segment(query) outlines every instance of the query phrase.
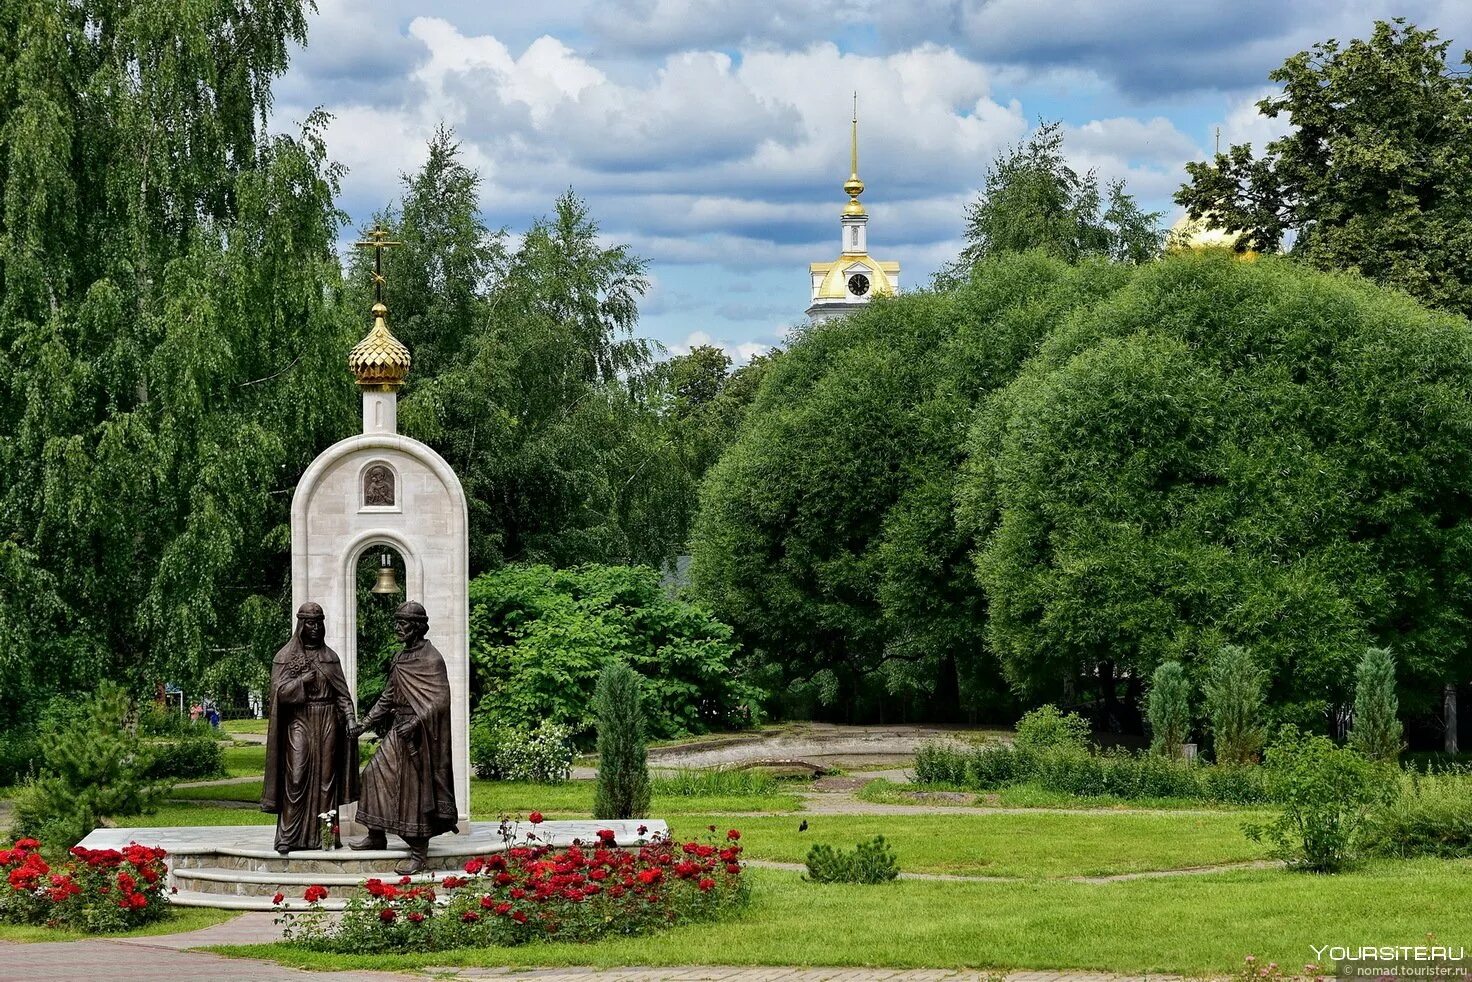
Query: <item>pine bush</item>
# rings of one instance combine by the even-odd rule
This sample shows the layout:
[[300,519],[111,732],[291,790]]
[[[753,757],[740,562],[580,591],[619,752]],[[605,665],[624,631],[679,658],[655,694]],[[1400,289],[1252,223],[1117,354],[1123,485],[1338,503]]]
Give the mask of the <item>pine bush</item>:
[[1357,668],[1354,713],[1349,743],[1371,760],[1396,761],[1402,749],[1403,730],[1398,714],[1394,657],[1388,648],[1369,647],[1365,652]]
[[1268,675],[1256,662],[1248,650],[1239,645],[1222,645],[1209,661],[1203,686],[1205,710],[1213,735],[1215,759],[1218,764],[1235,765],[1255,763],[1266,739],[1265,694]]
[[1152,752],[1169,757],[1180,757],[1182,744],[1186,742],[1190,729],[1189,684],[1182,666],[1178,661],[1167,661],[1158,666],[1153,674],[1147,702],[1147,712],[1152,734]]
[[137,815],[154,810],[169,786],[147,777],[153,760],[129,724],[131,705],[125,690],[107,682],[99,688],[83,711],[44,735],[44,763],[41,775],[23,787],[15,802],[15,835],[38,837],[49,847],[69,848],[97,827],[103,818]]
[[601,672],[593,695],[593,707],[596,717],[599,766],[594,808],[594,817],[601,820],[626,819],[646,816],[651,796],[645,741],[645,720],[638,675],[623,662],[610,662]]

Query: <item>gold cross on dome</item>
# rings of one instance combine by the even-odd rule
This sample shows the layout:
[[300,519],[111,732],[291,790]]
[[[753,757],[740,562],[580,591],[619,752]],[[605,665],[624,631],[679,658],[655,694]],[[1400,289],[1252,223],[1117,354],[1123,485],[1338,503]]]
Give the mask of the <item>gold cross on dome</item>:
[[381,264],[383,248],[402,246],[402,242],[388,239],[390,232],[377,223],[365,233],[365,239],[354,244],[355,248],[374,249],[374,268],[370,275],[375,291],[375,303],[382,303],[382,289],[385,282]]

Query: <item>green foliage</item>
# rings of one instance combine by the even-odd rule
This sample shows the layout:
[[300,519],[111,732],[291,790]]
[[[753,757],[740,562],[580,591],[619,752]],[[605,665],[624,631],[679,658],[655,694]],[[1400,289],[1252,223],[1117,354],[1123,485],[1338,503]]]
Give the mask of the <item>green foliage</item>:
[[894,881],[900,872],[895,852],[886,842],[882,835],[876,835],[872,840],[858,843],[852,852],[843,852],[825,844],[815,844],[805,858],[809,880],[819,883],[842,883],[877,884]]
[[172,740],[151,742],[144,744],[149,763],[144,773],[145,777],[156,780],[181,779],[206,779],[226,776],[222,745],[210,735],[200,734]]
[[1293,233],[1292,255],[1323,269],[1355,270],[1381,283],[1403,289],[1427,304],[1472,314],[1472,285],[1463,256],[1472,238],[1472,221],[1465,204],[1472,185],[1472,77],[1447,63],[1449,42],[1399,19],[1377,22],[1369,40],[1325,41],[1293,56],[1268,76],[1280,90],[1258,102],[1258,110],[1267,118],[1287,117],[1290,132],[1268,144],[1262,157],[1255,158],[1250,145],[1236,145],[1210,160],[1186,165],[1191,180],[1175,197],[1195,217],[1207,215],[1224,230],[1243,232],[1241,246],[1263,251],[1276,250]]
[[1189,735],[1191,723],[1190,704],[1190,685],[1180,661],[1168,661],[1160,664],[1153,674],[1147,698],[1147,712],[1152,738],[1151,752],[1170,757],[1178,757]]
[[332,206],[340,172],[326,158],[323,114],[309,114],[299,135],[267,136],[271,82],[286,66],[291,46],[305,41],[306,4],[201,2],[167,12],[84,0],[66,5],[8,4],[0,15],[0,183],[0,351],[0,409],[9,423],[0,435],[0,585],[10,599],[0,617],[0,652],[9,680],[4,701],[40,701],[53,692],[85,688],[97,677],[141,684],[186,677],[215,687],[260,679],[270,643],[259,629],[280,630],[287,563],[286,526],[292,477],[353,418],[354,394],[341,384],[345,329],[332,307],[340,213]]
[[770,774],[748,769],[679,769],[652,779],[652,791],[655,796],[682,797],[732,797],[751,796],[764,797],[779,794],[783,790],[779,781]]
[[1247,649],[1237,645],[1222,645],[1208,662],[1203,683],[1204,706],[1213,736],[1215,760],[1220,764],[1241,765],[1255,763],[1266,737],[1266,715],[1265,694],[1268,677]]
[[1371,647],[1366,649],[1356,671],[1354,716],[1348,742],[1370,760],[1392,762],[1397,760],[1403,747],[1403,729],[1398,716],[1399,705],[1396,690],[1396,678],[1394,657],[1388,648]]
[[738,663],[730,629],[696,605],[670,598],[661,588],[657,574],[649,568],[589,565],[560,571],[544,566],[508,566],[476,578],[470,585],[471,652],[482,714],[527,732],[547,719],[569,727],[577,737],[588,733],[594,724],[591,702],[600,671],[613,661],[627,664],[643,678],[650,737],[665,738],[748,725],[755,720],[760,692],[747,681]]
[[789,712],[811,712],[839,706],[845,718],[863,718],[887,701],[890,720],[908,713],[955,720],[965,710],[1001,715],[1007,706],[982,636],[987,606],[967,566],[968,540],[955,525],[953,502],[968,421],[989,392],[1011,379],[1045,336],[1074,309],[1114,290],[1130,274],[1124,265],[1086,264],[1076,268],[1034,254],[1001,256],[980,265],[972,279],[953,291],[910,293],[800,332],[769,368],[734,442],[707,475],[691,543],[695,590],[763,662],[773,690],[783,691]]
[[42,744],[36,733],[27,727],[0,732],[0,787],[12,786],[35,774],[42,762]]
[[597,720],[599,766],[594,804],[594,817],[598,819],[626,819],[645,816],[648,810],[651,793],[645,744],[645,717],[639,676],[625,664],[615,661],[607,664],[600,673],[593,700],[593,707]]
[[1406,858],[1417,856],[1472,857],[1472,771],[1458,770],[1450,773],[1423,775],[1413,772],[1401,775],[1396,792],[1374,806],[1367,816],[1362,833],[1363,850],[1369,854]]
[[1362,825],[1372,804],[1386,796],[1385,773],[1351,748],[1338,747],[1325,737],[1302,734],[1296,727],[1284,726],[1266,753],[1266,767],[1273,798],[1282,805],[1282,813],[1272,823],[1247,825],[1246,831],[1251,840],[1272,842],[1277,855],[1294,867],[1321,873],[1339,872],[1355,860]]
[[1194,764],[1166,757],[1115,750],[1103,753],[1089,753],[1074,743],[1040,747],[991,743],[971,748],[942,743],[923,745],[917,750],[914,777],[918,784],[939,784],[989,791],[1026,784],[1051,792],[1082,797],[1106,797],[1126,800],[1167,798],[1226,804],[1253,804],[1270,800],[1263,769],[1255,767],[1235,767]]
[[1465,577],[1472,524],[1463,490],[1472,483],[1472,333],[1463,319],[1429,312],[1405,297],[1351,276],[1323,274],[1271,256],[1243,262],[1224,252],[1180,254],[1135,268],[1113,267],[1129,281],[1094,304],[1078,305],[1048,337],[1024,372],[985,403],[977,416],[958,499],[961,525],[975,536],[977,578],[986,597],[987,637],[1011,682],[1028,692],[1052,692],[1104,661],[1143,679],[1163,660],[1185,662],[1229,642],[1250,648],[1271,681],[1267,695],[1281,717],[1323,723],[1328,707],[1346,704],[1356,658],[1368,643],[1393,643],[1401,661],[1403,709],[1428,709],[1450,668],[1467,677],[1472,585]]
[[1076,713],[1064,713],[1052,704],[1046,704],[1024,714],[1017,723],[1014,743],[1019,749],[1036,752],[1055,749],[1084,750],[1090,742],[1091,736],[1089,722]]
[[497,780],[520,781],[542,784],[558,784],[567,780],[571,773],[574,750],[569,729],[547,719],[529,732],[498,723],[486,716],[478,716],[472,723],[470,734],[471,761],[478,777]]
[[1026,143],[999,155],[988,170],[980,198],[966,209],[965,248],[957,262],[938,276],[939,283],[948,284],[964,278],[977,263],[1001,253],[1038,250],[1073,264],[1087,257],[1101,257],[1138,264],[1156,258],[1164,238],[1159,223],[1162,212],[1142,212],[1133,197],[1125,192],[1123,180],[1107,185],[1107,205],[1101,215],[1101,193],[1093,170],[1081,175],[1068,165],[1062,151],[1063,136],[1060,122],[1042,123]]
[[68,847],[79,841],[106,818],[134,816],[153,810],[168,787],[149,778],[150,756],[129,724],[131,705],[127,694],[118,686],[105,682],[85,706],[82,713],[44,733],[44,768],[40,776],[27,783],[15,798],[15,835],[36,837],[54,847]]

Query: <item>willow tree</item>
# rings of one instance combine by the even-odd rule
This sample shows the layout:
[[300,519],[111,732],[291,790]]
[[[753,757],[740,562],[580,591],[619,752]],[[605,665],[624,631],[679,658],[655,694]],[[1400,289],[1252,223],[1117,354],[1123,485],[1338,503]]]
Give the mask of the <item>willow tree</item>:
[[18,1],[0,8],[0,346],[6,352],[0,378],[0,586],[8,600],[0,621],[0,655],[8,709],[46,691],[84,685],[101,674],[137,682],[236,676],[283,623],[287,507],[294,478],[317,448],[350,421],[351,389],[339,379],[339,362],[351,330],[333,312],[339,215],[332,204],[338,178],[320,137],[324,117],[313,114],[296,137],[264,135],[272,80],[287,67],[289,44],[305,41],[305,4],[299,0],[209,0],[188,4]]

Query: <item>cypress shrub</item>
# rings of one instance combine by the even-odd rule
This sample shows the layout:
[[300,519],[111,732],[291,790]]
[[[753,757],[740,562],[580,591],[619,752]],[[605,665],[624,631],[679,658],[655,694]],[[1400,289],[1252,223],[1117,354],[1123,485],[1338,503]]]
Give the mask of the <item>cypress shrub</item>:
[[1398,715],[1394,658],[1389,649],[1372,647],[1366,649],[1357,669],[1353,723],[1349,736],[1349,743],[1372,761],[1396,761],[1401,753],[1403,730]]
[[1249,764],[1256,761],[1266,739],[1265,711],[1264,704],[1267,672],[1258,666],[1249,651],[1240,646],[1227,644],[1221,647],[1209,662],[1203,686],[1205,709],[1213,735],[1215,759],[1218,764],[1233,765]]
[[1167,661],[1158,666],[1153,674],[1147,702],[1147,714],[1152,734],[1152,752],[1168,757],[1178,757],[1189,734],[1190,726],[1189,685],[1182,665],[1177,661]]
[[645,740],[645,719],[637,674],[622,661],[607,664],[600,675],[594,691],[593,706],[596,717],[599,766],[594,808],[595,818],[605,820],[641,817],[647,814],[651,795]]

